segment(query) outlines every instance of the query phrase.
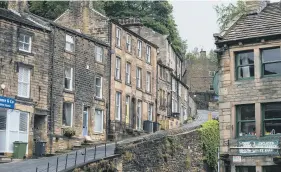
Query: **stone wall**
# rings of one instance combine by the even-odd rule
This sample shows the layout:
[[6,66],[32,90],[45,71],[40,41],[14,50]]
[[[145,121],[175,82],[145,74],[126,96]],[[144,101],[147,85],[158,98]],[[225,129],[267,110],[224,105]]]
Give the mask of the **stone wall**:
[[132,172],[145,171],[164,172],[177,171],[193,172],[196,171],[204,171],[203,162],[203,154],[202,149],[200,144],[200,139],[197,130],[185,132],[181,129],[182,130],[172,130],[163,134],[165,132],[160,132],[143,138],[138,140],[133,141],[119,144],[116,149],[116,153],[122,154],[123,166],[123,171],[128,171]]
[[188,100],[189,98],[188,102],[189,104],[188,115],[190,117],[197,117],[197,105],[193,98],[192,99],[189,95]]

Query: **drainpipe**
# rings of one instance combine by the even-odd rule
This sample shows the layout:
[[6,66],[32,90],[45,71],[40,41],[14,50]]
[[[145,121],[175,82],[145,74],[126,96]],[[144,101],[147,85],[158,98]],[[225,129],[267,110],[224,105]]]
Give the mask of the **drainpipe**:
[[106,116],[106,142],[107,142],[109,130],[110,128],[109,122],[110,118],[111,100],[110,102],[111,92],[111,66],[112,58],[111,60],[112,54],[112,44],[111,46],[112,42],[111,37],[112,37],[111,35],[112,29],[112,25],[110,20],[108,20],[109,24],[108,22],[108,27],[109,37],[108,35],[109,42],[108,40],[109,44],[109,57],[108,55],[109,59],[109,74],[108,79],[109,77],[109,83],[108,81],[109,85],[107,86],[109,86],[108,105],[108,114]]
[[158,83],[159,85],[158,78],[158,61],[156,64],[156,98],[155,102],[156,112],[156,119],[155,120],[157,124],[158,121],[158,116],[157,118],[158,114]]

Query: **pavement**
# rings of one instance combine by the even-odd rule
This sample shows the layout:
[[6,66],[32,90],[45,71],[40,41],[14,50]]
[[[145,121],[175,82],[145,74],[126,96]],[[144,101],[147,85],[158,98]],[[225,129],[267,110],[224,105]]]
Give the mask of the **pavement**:
[[[94,159],[101,159],[110,156],[114,155],[115,143],[108,143],[105,151],[105,145],[101,145],[96,147],[96,154],[95,152],[95,148],[87,148],[85,156],[85,149],[78,150],[78,151],[73,151],[67,154],[57,155],[59,156],[46,157],[38,159],[29,159],[18,162],[13,162],[4,164],[0,164],[0,172],[55,172],[64,170],[65,168],[69,168],[77,164],[83,164],[84,162],[88,162]],[[198,117],[192,122],[182,126],[181,129],[184,130],[188,130],[199,126],[208,120],[208,113],[211,111],[203,110],[198,110]],[[129,142],[139,139],[142,137],[150,137],[148,136],[142,136],[135,138],[126,139],[118,142],[118,144]],[[212,115],[218,116],[218,112],[212,112]],[[165,133],[165,131],[160,131],[156,133]],[[149,134],[152,136],[157,134]],[[49,170],[47,169],[49,165]],[[76,158],[76,163],[75,161]]]

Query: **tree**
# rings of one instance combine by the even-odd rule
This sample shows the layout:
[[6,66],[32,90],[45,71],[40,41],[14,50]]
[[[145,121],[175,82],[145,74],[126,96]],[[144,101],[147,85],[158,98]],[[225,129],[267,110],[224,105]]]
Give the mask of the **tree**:
[[231,3],[227,5],[222,4],[220,5],[215,6],[215,9],[218,16],[217,22],[219,26],[221,31],[225,29],[230,22],[236,17],[239,15],[241,15],[245,14],[247,10],[246,11],[246,6],[245,1],[241,0],[238,0],[235,6],[233,3]]

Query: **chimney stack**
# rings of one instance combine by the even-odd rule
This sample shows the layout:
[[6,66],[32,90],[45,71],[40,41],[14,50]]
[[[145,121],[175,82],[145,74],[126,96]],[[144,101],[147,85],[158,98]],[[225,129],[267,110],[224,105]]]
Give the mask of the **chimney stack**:
[[246,0],[246,7],[249,14],[259,13],[261,11],[265,8],[268,2],[268,0]]
[[76,24],[81,31],[86,34],[89,34],[90,30],[89,32],[90,9],[91,9],[93,5],[91,1],[77,1],[71,0],[69,3],[69,8],[70,10],[73,14],[75,21]]
[[27,12],[28,12],[28,1],[26,0],[14,0],[12,1],[8,1],[8,9],[11,10],[15,11],[22,14],[22,13]]

